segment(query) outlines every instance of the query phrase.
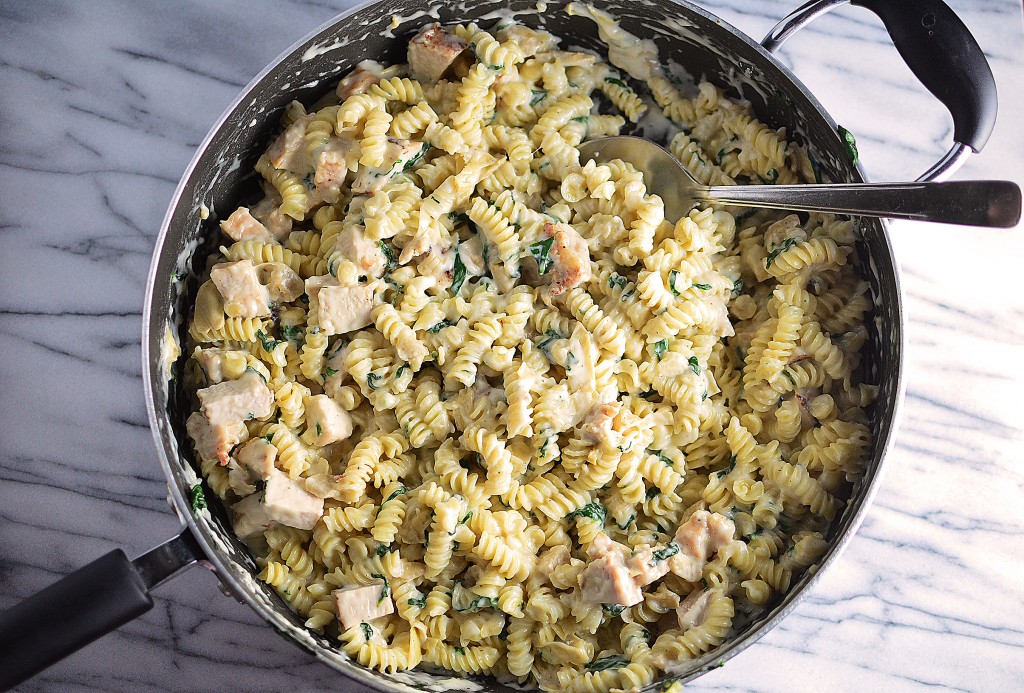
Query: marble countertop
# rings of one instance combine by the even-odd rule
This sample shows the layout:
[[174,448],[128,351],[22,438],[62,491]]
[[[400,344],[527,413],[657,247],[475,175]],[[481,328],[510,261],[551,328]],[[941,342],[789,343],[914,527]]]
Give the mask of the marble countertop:
[[[178,180],[203,136],[246,82],[292,42],[348,6],[347,0],[71,3],[43,0],[33,3],[0,2],[0,373],[0,608],[5,608],[115,547],[136,556],[177,532],[145,415],[140,368],[140,320],[149,259],[161,219]],[[894,222],[891,236],[903,270],[908,333],[906,413],[877,498],[849,548],[790,617],[755,645],[690,686],[692,690],[1019,690],[1024,683],[1024,578],[1018,573],[1024,522],[1024,425],[1017,409],[1024,376],[1018,365],[1024,348],[1024,296],[1017,281],[1024,252],[1024,229],[997,231]],[[279,637],[246,607],[222,595],[211,572],[193,569],[155,591],[155,609],[19,687],[23,691],[352,691],[359,688]],[[893,50],[879,21],[863,10],[842,7],[787,43],[782,55],[839,121],[857,134],[863,163],[874,180],[914,178],[947,148],[952,127],[944,109],[919,86]],[[1016,0],[951,1],[989,55],[1001,93],[1000,117],[991,141],[956,177],[1024,179],[1021,6]],[[704,0],[702,4],[754,37],[761,37],[797,0]]]

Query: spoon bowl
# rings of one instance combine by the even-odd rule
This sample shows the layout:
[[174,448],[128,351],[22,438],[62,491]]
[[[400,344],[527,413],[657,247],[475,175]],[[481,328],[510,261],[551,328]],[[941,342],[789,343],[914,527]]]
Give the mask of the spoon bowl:
[[678,219],[702,203],[916,220],[961,225],[1008,228],[1018,225],[1021,217],[1022,199],[1020,187],[1014,182],[995,180],[936,182],[714,186],[703,185],[668,151],[656,143],[634,136],[611,136],[582,143],[579,147],[581,161],[592,160],[599,164],[618,159],[629,163],[642,173],[649,193],[656,194],[664,201],[666,218]]

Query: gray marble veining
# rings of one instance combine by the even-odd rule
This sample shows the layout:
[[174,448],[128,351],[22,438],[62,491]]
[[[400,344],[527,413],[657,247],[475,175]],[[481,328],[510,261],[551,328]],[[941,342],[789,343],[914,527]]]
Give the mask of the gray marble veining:
[[[177,181],[207,130],[246,82],[293,41],[350,5],[343,0],[272,2],[0,2],[0,282],[0,596],[2,609],[116,546],[135,556],[176,532],[144,412],[140,374],[139,333],[145,278],[157,230]],[[1022,229],[1000,232],[895,222],[892,239],[903,268],[908,321],[907,400],[903,424],[875,504],[850,547],[795,612],[757,644],[691,686],[693,690],[1019,690],[1024,684],[1024,588],[1019,559],[1024,523],[1024,432],[1018,400],[1024,377],[1018,365],[1024,344],[1024,296],[1017,285],[1024,245]],[[353,691],[359,688],[273,633],[247,608],[220,594],[214,575],[196,568],[157,590],[154,610],[21,686],[22,691]],[[844,7],[785,44],[782,57],[839,121],[857,134],[864,166],[875,180],[915,177],[946,149],[951,132],[950,118],[902,64],[879,22],[865,11]],[[1024,114],[1021,6],[1012,0],[951,2],[989,54],[1000,90],[1002,112],[991,143],[957,177],[1024,179],[1024,149],[1017,126]],[[777,0],[706,0],[702,4],[757,39],[796,3]]]

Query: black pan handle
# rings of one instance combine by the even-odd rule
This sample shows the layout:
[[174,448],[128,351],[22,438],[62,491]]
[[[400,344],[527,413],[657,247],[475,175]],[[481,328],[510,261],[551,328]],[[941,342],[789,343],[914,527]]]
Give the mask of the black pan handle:
[[810,0],[779,22],[760,43],[764,48],[773,52],[790,36],[815,18],[846,2],[870,10],[881,19],[901,56],[921,83],[946,106],[952,117],[954,125],[954,144],[947,154],[917,180],[942,180],[950,176],[965,160],[968,153],[980,151],[988,141],[995,123],[998,101],[995,80],[986,56],[966,26],[942,0]]
[[994,76],[984,53],[970,31],[955,13],[941,0],[851,0],[851,4],[870,10],[881,19],[901,56],[921,83],[947,107],[954,121],[954,140],[969,146],[977,153],[988,141],[993,129],[997,112],[997,94]]
[[100,637],[148,611],[154,604],[149,590],[202,558],[202,551],[187,528],[180,535],[132,561],[120,550],[113,551],[88,564],[18,604],[0,613],[0,690],[8,690]]

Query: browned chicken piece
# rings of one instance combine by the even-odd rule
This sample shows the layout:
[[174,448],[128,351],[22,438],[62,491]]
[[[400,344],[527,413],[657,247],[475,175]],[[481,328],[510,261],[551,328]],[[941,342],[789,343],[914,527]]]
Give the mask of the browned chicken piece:
[[613,424],[621,408],[621,403],[617,401],[596,406],[587,416],[581,426],[582,431],[593,443],[616,446],[621,442],[621,435],[613,429]]
[[640,588],[632,578],[627,563],[629,549],[623,545],[611,540],[603,532],[598,534],[587,550],[588,557],[592,559],[581,575],[582,595],[584,600],[595,603],[631,606],[644,601]]
[[369,276],[378,277],[383,274],[387,266],[387,259],[382,250],[379,242],[367,236],[362,226],[351,226],[344,229],[338,234],[335,244],[335,250],[339,251]]
[[225,312],[232,317],[252,318],[269,316],[271,313],[269,292],[259,281],[255,267],[250,259],[235,262],[219,263],[213,266],[210,277],[224,301]]
[[378,73],[382,66],[372,61],[363,61],[340,81],[336,89],[337,96],[343,101],[351,96],[367,92],[371,87],[381,81]]
[[349,172],[349,159],[353,156],[352,152],[356,145],[355,141],[333,137],[330,142],[317,153],[314,181],[317,191],[324,200],[333,204],[340,200],[341,188],[344,184]]
[[550,270],[550,283],[548,289],[552,296],[558,295],[589,280],[591,276],[591,264],[588,247],[585,240],[568,224],[547,222],[543,228],[543,236],[554,239],[549,253],[553,264]]
[[251,208],[251,215],[260,221],[275,239],[281,241],[292,229],[293,221],[290,217],[280,212],[281,197],[276,191],[271,188],[267,191],[267,196]]
[[212,425],[209,419],[200,412],[193,412],[186,423],[186,431],[194,442],[199,457],[204,460],[216,460],[222,465],[227,465],[231,449],[245,438],[248,434],[245,424],[239,421],[225,425]]
[[239,207],[226,219],[221,222],[220,226],[226,235],[236,241],[252,240],[265,241],[273,241],[274,237],[264,224],[254,217],[247,207]]
[[288,170],[299,175],[304,175],[310,173],[312,169],[305,145],[305,138],[308,125],[313,120],[313,116],[307,115],[299,118],[280,134],[267,151],[267,155],[274,168],[282,170]]
[[433,26],[423,30],[410,41],[408,48],[408,63],[412,77],[422,82],[437,82],[458,59],[468,45],[465,40],[437,26]]
[[722,514],[699,510],[692,515],[688,521],[679,527],[673,541],[681,547],[679,553],[669,559],[670,570],[684,579],[690,581],[700,580],[703,567],[709,556],[718,550],[724,544],[733,539],[735,527],[732,521]]

